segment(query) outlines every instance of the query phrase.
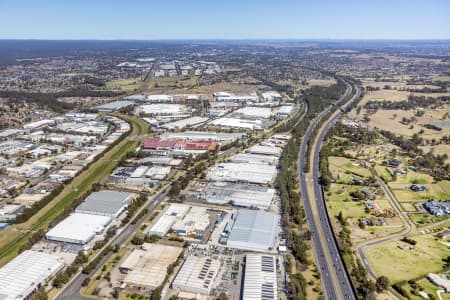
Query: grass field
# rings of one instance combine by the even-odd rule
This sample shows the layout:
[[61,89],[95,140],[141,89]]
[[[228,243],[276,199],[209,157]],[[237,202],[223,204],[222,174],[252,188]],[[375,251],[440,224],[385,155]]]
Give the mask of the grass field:
[[[42,229],[46,230],[50,222],[57,216],[77,198],[90,189],[93,184],[99,182],[108,175],[116,166],[121,157],[137,146],[138,142],[125,139],[94,163],[85,171],[78,176],[68,185],[66,185],[62,192],[36,214],[25,223],[11,226],[3,231],[0,242],[0,265],[3,265],[16,256],[20,247],[26,243],[35,231]],[[128,121],[132,124],[132,135],[145,133],[147,129],[146,124],[142,121],[134,117],[124,116],[120,116],[124,119]]]
[[399,202],[416,202],[425,201],[430,199],[439,200],[448,200],[450,195],[447,190],[447,183],[445,182],[441,183],[441,182],[429,184],[423,184],[429,190],[422,192],[415,192],[408,189],[411,183],[405,183],[389,182],[389,186]]
[[126,79],[108,82],[106,82],[106,88],[111,89],[119,89],[125,91],[133,91],[138,89],[140,84],[140,79],[133,78],[135,79]]
[[418,242],[413,250],[401,250],[398,246],[402,245],[407,247],[407,244],[398,240],[391,241],[367,248],[366,253],[369,262],[376,274],[377,275],[387,275],[394,283],[400,281],[413,279],[422,277],[431,272],[440,272],[443,267],[442,259],[448,255],[448,250],[446,246],[440,243],[431,235],[418,235],[411,237]]
[[345,157],[341,157],[331,156],[329,159],[329,168],[333,176],[337,176],[341,177],[347,174],[353,174],[362,177],[370,177],[371,175],[370,171],[367,168],[360,166],[355,162]]
[[[352,201],[349,192],[353,190],[358,190],[360,187],[343,184],[337,184],[333,183],[330,188],[330,191],[325,194],[327,201],[327,208],[332,222],[337,225],[336,217],[341,211],[347,219],[351,233],[352,241],[358,243],[365,240],[386,236],[400,231],[403,227],[403,223],[398,216],[387,219],[388,224],[383,226],[368,226],[364,229],[359,228],[358,219],[364,217],[373,217],[372,214],[365,211],[365,206],[363,201]],[[392,209],[392,207],[387,199],[382,196],[377,196],[376,201],[381,208],[388,209]],[[332,227],[339,228],[335,226]]]
[[191,76],[188,78],[179,77],[175,76],[177,77],[155,77],[151,78],[149,83],[148,86],[150,89],[179,88],[190,88],[195,86],[199,77],[200,76]]

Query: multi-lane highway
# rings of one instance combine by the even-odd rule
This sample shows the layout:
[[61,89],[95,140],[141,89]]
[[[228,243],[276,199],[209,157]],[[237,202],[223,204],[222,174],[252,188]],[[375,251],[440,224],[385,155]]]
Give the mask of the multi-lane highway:
[[[88,300],[92,298],[87,298],[80,295],[80,291],[82,287],[82,283],[85,278],[89,277],[89,275],[86,275],[80,272],[70,281],[58,295],[55,299],[61,299],[59,300],[67,299],[84,300]],[[114,237],[107,245],[123,245],[125,242],[141,225],[144,222],[145,218],[141,218],[136,224],[131,224],[131,222],[126,225],[119,234]],[[170,190],[170,184],[164,187],[148,201],[147,205],[144,205],[136,215],[145,208],[146,208],[151,212],[164,200]],[[90,274],[95,274],[114,253],[111,252],[103,258],[97,266]]]
[[[333,113],[332,117],[326,121],[321,128],[316,128],[320,121],[335,107],[347,105],[341,103],[347,100],[354,88],[348,83],[346,83],[347,87],[346,91],[342,97],[334,103],[334,107],[330,106],[316,117],[306,131],[300,148],[298,165],[300,186],[302,198],[309,227],[312,233],[312,242],[317,264],[321,274],[321,279],[325,297],[328,299],[356,299],[350,278],[345,268],[329,221],[321,186],[319,182],[319,169],[320,149],[325,136],[328,131],[342,114],[343,112],[339,110]],[[312,148],[310,152],[311,157],[306,157],[308,145],[312,136],[313,130],[319,130],[315,141],[311,141]],[[356,91],[349,103],[359,98],[360,94],[360,89],[356,85]],[[306,160],[310,161],[311,173],[306,168]]]

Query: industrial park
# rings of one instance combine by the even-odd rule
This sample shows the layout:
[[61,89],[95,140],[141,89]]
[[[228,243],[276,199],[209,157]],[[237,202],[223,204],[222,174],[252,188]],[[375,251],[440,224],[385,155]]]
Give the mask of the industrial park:
[[449,3],[440,0],[418,1],[284,1],[146,1],[72,1],[17,0],[0,2],[0,92],[0,300],[418,300],[450,300],[450,42]]

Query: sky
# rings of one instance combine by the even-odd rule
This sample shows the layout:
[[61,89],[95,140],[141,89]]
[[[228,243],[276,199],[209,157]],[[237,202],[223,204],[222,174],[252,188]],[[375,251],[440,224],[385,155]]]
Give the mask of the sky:
[[93,0],[0,0],[0,39],[114,39],[137,40],[180,39],[450,39],[450,1],[446,0],[277,0],[270,1],[259,0]]

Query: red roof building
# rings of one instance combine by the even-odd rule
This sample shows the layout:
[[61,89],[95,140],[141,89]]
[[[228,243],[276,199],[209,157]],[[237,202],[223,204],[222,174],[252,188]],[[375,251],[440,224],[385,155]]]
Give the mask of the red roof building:
[[140,146],[144,149],[165,150],[173,149],[190,150],[201,150],[214,151],[218,146],[217,142],[213,141],[192,141],[181,139],[162,139],[157,137],[155,138],[151,138],[145,139]]

